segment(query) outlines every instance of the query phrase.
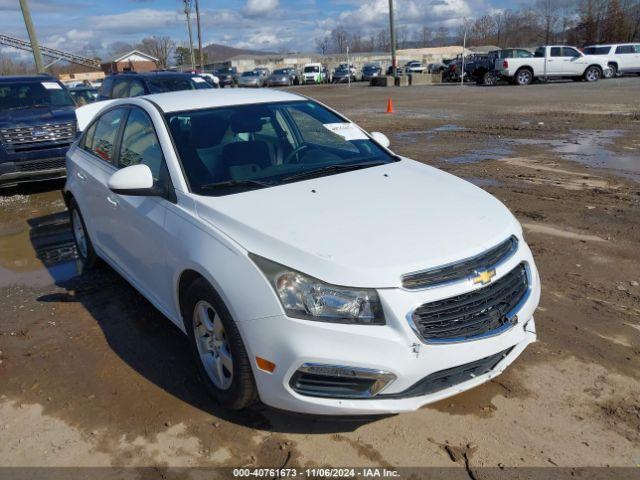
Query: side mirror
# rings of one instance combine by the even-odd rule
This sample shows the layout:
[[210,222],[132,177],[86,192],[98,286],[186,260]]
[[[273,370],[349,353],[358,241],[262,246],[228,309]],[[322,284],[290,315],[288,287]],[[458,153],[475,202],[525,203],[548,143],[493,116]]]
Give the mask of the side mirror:
[[108,181],[108,186],[111,191],[120,195],[139,196],[155,196],[159,194],[154,187],[154,181],[151,171],[147,165],[139,164],[120,169],[111,176]]
[[390,141],[388,137],[384,134],[380,132],[371,132],[371,137],[378,143],[387,149],[390,145]]

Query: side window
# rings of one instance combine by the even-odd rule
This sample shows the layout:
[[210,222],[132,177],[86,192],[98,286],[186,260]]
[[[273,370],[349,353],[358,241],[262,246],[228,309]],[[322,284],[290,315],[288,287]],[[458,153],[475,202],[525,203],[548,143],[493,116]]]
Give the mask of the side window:
[[630,54],[635,53],[635,48],[631,45],[621,45],[623,46],[618,46],[615,53],[618,54]]
[[128,97],[129,83],[127,79],[122,78],[116,80],[113,89],[112,93],[111,98],[123,98]]
[[112,92],[113,82],[114,82],[113,77],[106,77],[103,82],[101,89],[101,94],[106,97],[111,97]]
[[561,47],[552,47],[551,49],[550,56],[553,57],[561,57],[562,55],[562,51]]
[[520,58],[530,58],[533,56],[529,51],[523,50],[517,50],[517,57]]
[[99,120],[95,123],[95,129],[91,146],[91,153],[108,162],[112,161],[114,154],[114,147],[117,136],[123,117],[127,110],[122,108],[110,111],[101,116]]
[[580,52],[573,48],[568,47],[564,47],[563,50],[563,56],[566,57],[577,57],[581,56]]
[[141,164],[147,165],[150,169],[155,180],[158,181],[160,177],[163,163],[163,154],[151,120],[144,111],[138,108],[133,108],[130,113],[125,126],[123,133],[118,163],[118,167],[122,168],[134,165]]
[[130,86],[128,94],[129,97],[133,97],[143,95],[145,94],[145,91],[143,83],[139,80],[138,79],[134,79],[130,81]]
[[640,54],[640,44],[636,44],[638,45],[634,45],[634,50],[636,54]]
[[97,122],[94,122],[85,132],[80,145],[82,149],[87,151],[93,153],[93,143]]

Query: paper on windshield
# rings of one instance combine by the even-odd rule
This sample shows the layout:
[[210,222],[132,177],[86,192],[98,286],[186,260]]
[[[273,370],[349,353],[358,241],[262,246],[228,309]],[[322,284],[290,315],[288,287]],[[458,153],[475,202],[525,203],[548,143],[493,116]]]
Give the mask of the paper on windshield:
[[192,80],[197,83],[201,83],[205,82],[205,79],[201,77],[192,77]]
[[336,134],[342,136],[345,140],[349,141],[356,140],[364,140],[368,139],[367,135],[358,127],[351,123],[331,123],[329,124],[324,124],[324,127]]
[[58,83],[54,82],[41,82],[42,85],[45,89],[50,90],[62,90],[62,88]]

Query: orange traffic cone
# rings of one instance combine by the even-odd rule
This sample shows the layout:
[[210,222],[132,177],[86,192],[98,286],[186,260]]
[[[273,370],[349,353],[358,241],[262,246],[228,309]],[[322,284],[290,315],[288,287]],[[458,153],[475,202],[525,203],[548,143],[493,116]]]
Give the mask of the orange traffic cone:
[[392,98],[388,98],[387,107],[386,113],[394,113],[393,103]]

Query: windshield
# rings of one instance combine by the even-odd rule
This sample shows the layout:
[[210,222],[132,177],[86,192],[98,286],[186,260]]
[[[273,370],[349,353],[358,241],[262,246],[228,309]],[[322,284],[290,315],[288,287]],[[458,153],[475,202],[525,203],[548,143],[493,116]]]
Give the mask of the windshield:
[[223,69],[216,70],[216,73],[223,74],[233,74],[233,71],[231,69],[227,68],[223,68]]
[[17,109],[41,107],[66,107],[75,105],[67,90],[62,87],[59,83],[50,80],[48,81],[44,80],[39,82],[30,82],[0,83],[0,110]]
[[258,72],[253,71],[250,71],[242,73],[241,77],[250,77],[257,76],[258,74]]
[[307,66],[305,67],[304,68],[304,73],[318,73],[320,70],[321,69],[317,66]]
[[584,49],[584,54],[587,55],[608,55],[610,51],[611,47],[606,46],[608,47],[588,47]]
[[279,70],[274,70],[273,74],[276,75],[284,75],[288,73],[288,70],[284,69],[277,69]]
[[534,54],[534,57],[537,58],[544,58],[546,50],[545,47],[541,47],[537,48]]
[[149,88],[151,93],[161,93],[165,92],[213,88],[204,78],[197,76],[190,77],[188,76],[166,76],[168,77],[154,78],[149,78],[148,81]]
[[97,101],[98,97],[98,93],[97,89],[77,89],[73,90],[70,90],[70,93],[73,98],[78,106],[80,106]]
[[256,188],[263,188],[375,165],[394,162],[395,158],[375,143],[360,129],[314,101],[297,101],[223,107],[167,114],[166,117],[192,192],[202,195],[225,195]]

